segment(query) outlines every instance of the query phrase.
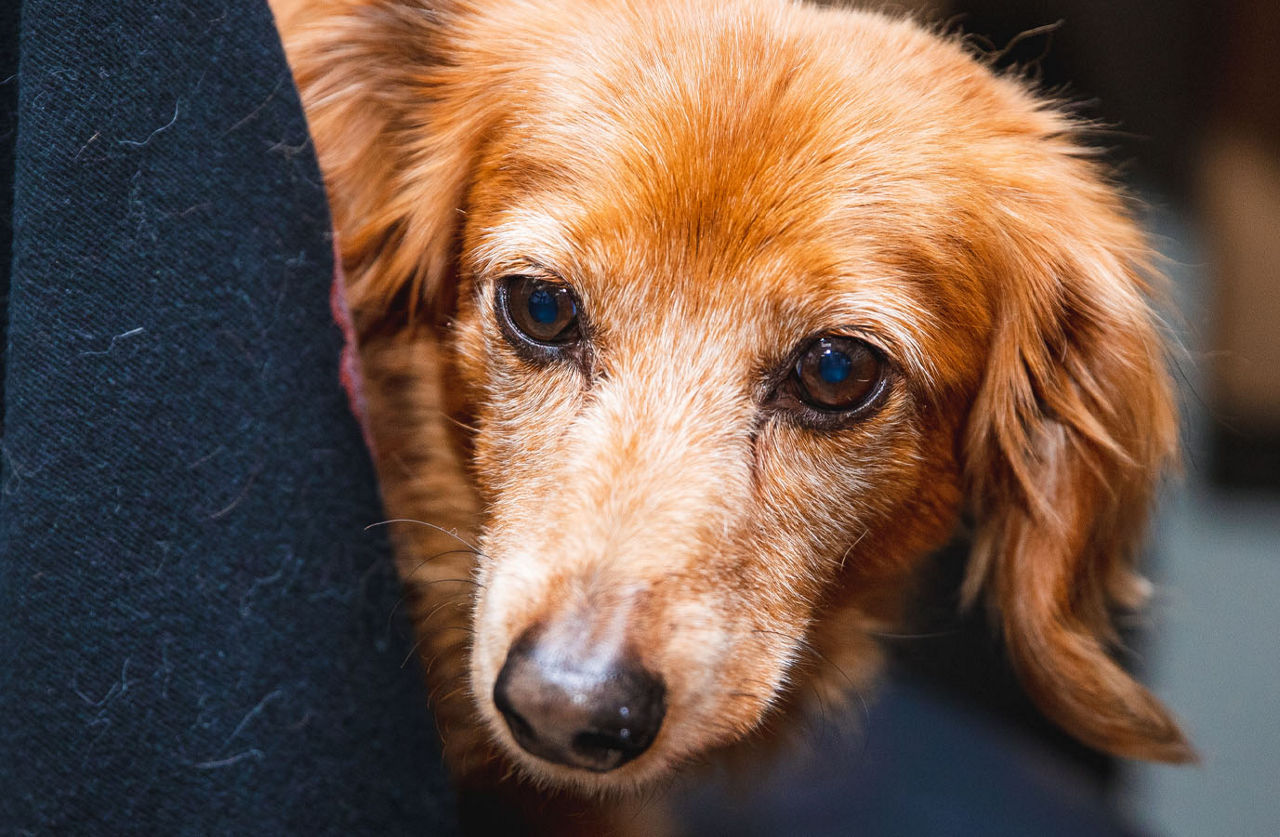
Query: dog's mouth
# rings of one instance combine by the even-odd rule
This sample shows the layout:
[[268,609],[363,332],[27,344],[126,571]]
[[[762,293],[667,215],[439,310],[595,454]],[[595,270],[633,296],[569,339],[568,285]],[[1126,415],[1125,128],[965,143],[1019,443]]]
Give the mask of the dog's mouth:
[[515,742],[530,755],[559,766],[599,773],[610,772],[646,753],[657,737],[666,715],[666,686],[661,678],[645,669],[632,654],[620,649],[573,641],[576,637],[557,637],[530,630],[512,645],[493,688],[493,700]]

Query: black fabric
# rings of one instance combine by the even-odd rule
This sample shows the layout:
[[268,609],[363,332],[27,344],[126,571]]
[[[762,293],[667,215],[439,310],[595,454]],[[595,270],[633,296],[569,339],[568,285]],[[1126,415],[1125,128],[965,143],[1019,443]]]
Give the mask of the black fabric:
[[16,89],[17,119],[0,123],[12,208],[12,268],[7,325],[0,545],[0,817],[5,833],[416,833],[451,833],[453,810],[408,632],[392,615],[399,595],[383,538],[363,527],[379,519],[371,468],[337,382],[340,337],[328,314],[331,250],[323,191],[296,96],[265,4],[194,0],[177,3],[27,0],[2,14],[6,66],[18,61],[18,78],[0,85],[0,120]]
[[19,3],[0,4],[0,437],[3,437],[3,413],[4,391],[3,359],[7,342],[8,303],[12,237],[11,232],[14,163],[13,159],[14,143],[16,136]]

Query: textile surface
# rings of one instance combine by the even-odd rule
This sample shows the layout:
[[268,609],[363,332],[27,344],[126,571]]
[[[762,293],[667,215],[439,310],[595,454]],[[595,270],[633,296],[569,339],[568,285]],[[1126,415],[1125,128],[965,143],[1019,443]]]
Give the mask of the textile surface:
[[338,382],[341,336],[328,311],[332,260],[325,196],[296,96],[266,4],[191,0],[181,3],[28,0],[3,10],[0,122],[3,210],[13,209],[4,235],[6,322],[0,558],[0,816],[4,833],[124,834],[452,833],[453,809],[408,629],[397,616],[398,588],[382,534],[372,468]]

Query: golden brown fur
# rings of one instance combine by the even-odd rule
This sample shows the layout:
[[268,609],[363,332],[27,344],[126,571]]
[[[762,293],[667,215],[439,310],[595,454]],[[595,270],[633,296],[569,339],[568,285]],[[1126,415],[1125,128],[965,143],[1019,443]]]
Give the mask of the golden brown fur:
[[[1148,251],[1123,202],[1081,145],[1073,121],[1018,80],[993,74],[954,40],[881,15],[760,0],[321,0],[287,16],[285,38],[327,181],[368,381],[372,430],[388,516],[432,523],[396,525],[397,559],[411,593],[447,756],[464,786],[505,783],[516,796],[545,787],[551,816],[662,783],[681,765],[753,737],[768,720],[801,712],[804,693],[834,700],[875,676],[875,631],[897,624],[912,573],[970,515],[976,545],[965,593],[989,602],[1026,689],[1049,716],[1086,743],[1127,757],[1186,760],[1189,747],[1163,707],[1110,658],[1112,607],[1138,605],[1140,586],[1130,567],[1157,480],[1176,455],[1176,423],[1159,335],[1148,303]],[[572,621],[590,631],[613,632],[667,681],[667,720],[649,752],[600,775],[548,763],[517,748],[489,699],[509,646],[527,627]],[[889,395],[872,414],[840,428],[817,431],[764,408],[767,375],[809,334],[851,333],[877,346],[891,365]],[[573,286],[593,327],[588,361],[535,367],[514,353],[495,324],[494,285],[503,277],[534,272]]]

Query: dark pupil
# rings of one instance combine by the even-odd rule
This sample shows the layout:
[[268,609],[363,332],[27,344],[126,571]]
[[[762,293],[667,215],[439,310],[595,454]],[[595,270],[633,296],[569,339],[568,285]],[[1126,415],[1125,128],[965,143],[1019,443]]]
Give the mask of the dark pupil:
[[558,317],[559,308],[558,301],[546,287],[539,287],[530,294],[528,301],[528,310],[533,320],[537,323],[545,325],[554,323]]
[[853,363],[849,355],[829,347],[823,351],[818,361],[818,373],[826,383],[837,384],[848,378],[852,370]]

